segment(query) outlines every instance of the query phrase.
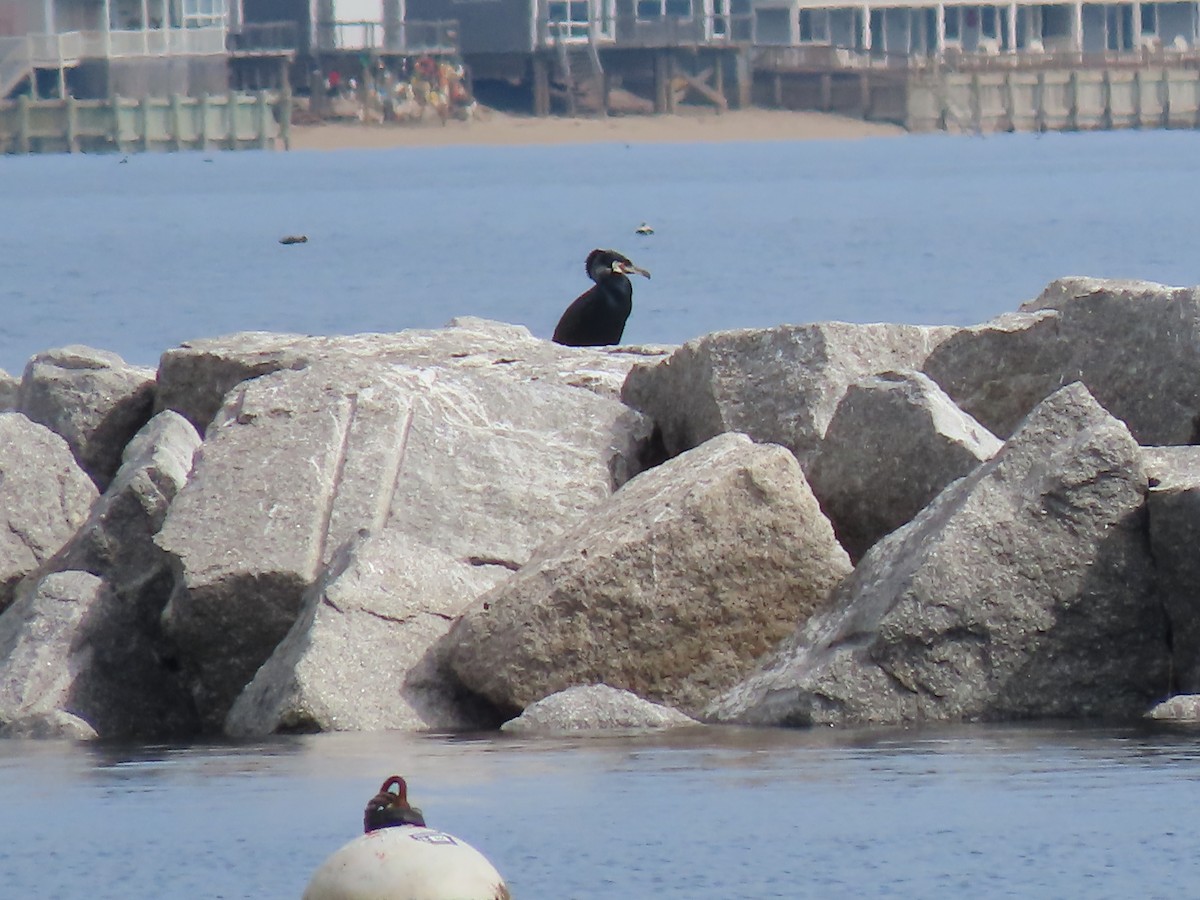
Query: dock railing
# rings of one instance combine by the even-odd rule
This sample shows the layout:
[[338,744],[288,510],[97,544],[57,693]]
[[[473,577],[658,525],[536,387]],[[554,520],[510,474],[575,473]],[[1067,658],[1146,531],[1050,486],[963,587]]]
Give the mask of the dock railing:
[[36,69],[57,69],[74,68],[86,59],[102,59],[220,55],[226,54],[226,30],[222,25],[211,27],[131,30],[88,30],[51,33],[30,33],[22,36],[0,37],[0,98],[7,96],[24,78]]
[[407,55],[424,54],[445,55],[458,53],[458,20],[388,22],[368,20],[328,20],[317,23],[315,51],[325,53],[343,51],[381,51]]
[[537,23],[537,41],[540,48],[551,49],[563,42],[586,45],[590,38],[608,47],[635,48],[663,48],[750,45],[753,35],[753,18],[750,13],[721,15],[712,14],[683,17],[640,18],[633,15],[599,16],[587,21],[574,19],[567,21],[541,16]]
[[803,46],[759,46],[754,49],[754,66],[757,71],[787,73],[880,70],[986,72],[1101,68],[1200,67],[1200,49],[1144,46],[1133,50],[1089,52],[1019,48],[1014,52],[984,48],[974,51],[949,48],[941,55],[881,51],[834,45],[807,45]]
[[245,55],[269,53],[294,52],[298,50],[298,32],[297,23],[293,21],[244,23],[238,30],[229,32],[226,41],[226,46],[231,53]]

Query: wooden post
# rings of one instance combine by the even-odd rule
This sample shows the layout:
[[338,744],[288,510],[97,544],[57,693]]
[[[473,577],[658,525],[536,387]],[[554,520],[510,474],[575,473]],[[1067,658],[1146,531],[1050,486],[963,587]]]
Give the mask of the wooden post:
[[861,117],[865,120],[869,118],[871,107],[871,91],[868,73],[860,73],[859,78],[860,101]]
[[124,152],[126,148],[122,139],[120,108],[120,99],[118,95],[112,94],[109,100],[109,112],[111,124],[111,140],[117,152]]
[[1046,93],[1045,84],[1045,72],[1040,70],[1037,74],[1037,78],[1035,90],[1035,129],[1039,132],[1045,132],[1047,129],[1047,123],[1045,103],[1045,97]]
[[198,149],[204,151],[208,149],[209,137],[208,121],[210,108],[209,97],[206,91],[199,99],[196,107],[198,119],[197,136]]
[[22,94],[17,99],[17,148],[20,153],[27,154],[31,152],[31,143],[30,130],[31,126],[30,115],[30,108],[31,100],[29,95]]
[[170,113],[171,145],[174,150],[178,151],[183,149],[185,145],[183,135],[183,119],[181,98],[178,93],[172,93],[170,97]]
[[238,114],[238,97],[237,92],[232,90],[227,94],[226,101],[226,112],[228,149],[235,150],[238,146],[238,134],[237,130]]
[[666,50],[665,53],[667,112],[671,114],[677,114],[677,100],[674,88],[674,80],[676,76],[677,66],[677,62],[675,54],[673,50]]
[[714,70],[714,91],[726,102],[717,104],[717,112],[719,113],[728,108],[728,103],[725,99],[724,53],[720,49],[715,53]]
[[544,117],[550,114],[549,74],[547,61],[543,55],[535,53],[532,59],[533,81],[533,111],[535,116]]
[[139,108],[139,115],[142,133],[142,149],[146,151],[150,150],[152,145],[151,138],[151,125],[150,98],[147,96],[143,96],[140,101]]
[[971,85],[972,126],[977,134],[983,134],[983,106],[981,82],[979,73],[972,73]]
[[820,75],[820,107],[823,112],[830,112],[832,109],[832,85],[833,77],[831,73],[826,72]]
[[1170,111],[1170,90],[1169,73],[1167,69],[1163,67],[1159,84],[1159,90],[1161,106],[1161,127],[1164,129],[1169,129],[1171,124]]
[[256,94],[256,117],[257,145],[260,150],[269,148],[268,135],[268,123],[271,117],[270,108],[266,91],[260,90]]
[[1111,70],[1106,67],[1102,71],[1102,86],[1103,110],[1101,123],[1103,128],[1107,130],[1112,130],[1114,126],[1114,120],[1112,96],[1113,90],[1112,85]]
[[1017,115],[1015,89],[1012,80],[1012,72],[1006,71],[1004,75],[1004,92],[1005,110],[1008,121],[1008,131],[1013,132],[1017,132]]
[[937,95],[939,99],[941,130],[948,132],[950,120],[954,117],[950,106],[948,76],[944,70],[938,70],[932,77],[937,80],[931,83],[937,84]]
[[1072,70],[1068,81],[1069,87],[1070,103],[1068,117],[1068,127],[1072,130],[1078,130],[1079,126],[1079,85],[1078,70]]
[[63,101],[65,116],[65,127],[67,148],[69,153],[76,153],[80,152],[78,129],[78,115],[77,100],[72,96],[67,96]]
[[752,106],[753,94],[753,71],[752,60],[749,48],[738,49],[735,59],[737,102],[737,109],[747,109]]
[[290,131],[292,116],[293,99],[291,93],[290,88],[285,79],[284,88],[280,100],[281,105],[280,118],[280,134],[284,150],[290,150],[291,146],[290,141]]
[[324,78],[320,69],[315,69],[310,73],[309,80],[310,112],[315,116],[323,118],[327,115],[328,99],[325,87]]
[[[1132,77],[1133,105],[1134,127],[1140,129],[1142,126],[1142,72],[1141,68],[1135,68]],[[1139,4],[1134,5],[1135,10],[1140,10]]]
[[656,114],[665,114],[668,110],[670,89],[669,78],[669,72],[663,50],[654,51],[654,110]]

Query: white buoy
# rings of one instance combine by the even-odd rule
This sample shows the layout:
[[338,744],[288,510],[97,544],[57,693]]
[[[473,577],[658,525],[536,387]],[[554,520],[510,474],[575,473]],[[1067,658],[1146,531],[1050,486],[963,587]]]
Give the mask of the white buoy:
[[483,855],[459,838],[425,826],[423,813],[408,803],[406,781],[398,775],[385,780],[378,794],[369,802],[364,813],[364,829],[366,833],[339,849],[316,870],[303,895],[303,900],[509,900],[510,894],[501,876]]
[[408,825],[381,829],[360,836],[331,855],[314,874],[303,895],[303,900],[509,900],[510,894],[500,874],[481,853],[460,839],[435,829]]

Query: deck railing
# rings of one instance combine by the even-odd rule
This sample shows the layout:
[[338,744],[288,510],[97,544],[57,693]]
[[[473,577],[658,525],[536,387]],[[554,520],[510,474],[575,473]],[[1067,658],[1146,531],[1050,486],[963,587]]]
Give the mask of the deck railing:
[[712,14],[683,17],[670,16],[643,18],[632,15],[600,16],[589,21],[575,20],[564,21],[542,16],[537,23],[538,46],[551,49],[563,42],[585,44],[589,43],[589,34],[594,35],[596,41],[607,46],[639,48],[693,47],[750,44],[753,36],[753,18],[750,13],[720,15]]
[[32,33],[27,36],[29,40],[31,65],[40,68],[54,68],[77,65],[79,61],[84,55],[85,43],[82,31],[59,33]]
[[0,99],[6,96],[32,71],[31,52],[31,43],[28,36],[0,37]]
[[298,32],[297,23],[293,21],[244,23],[237,31],[228,32],[226,44],[227,48],[233,53],[254,53],[288,51],[296,51],[298,47]]
[[316,51],[323,52],[373,50],[407,54],[449,54],[458,52],[458,23],[454,20],[432,21],[400,21],[391,23],[379,21],[337,21],[318,22],[316,30]]
[[103,46],[107,34],[107,56],[115,58],[129,57],[222,55],[226,53],[226,29],[222,26],[196,28],[98,32],[84,32],[91,46]]

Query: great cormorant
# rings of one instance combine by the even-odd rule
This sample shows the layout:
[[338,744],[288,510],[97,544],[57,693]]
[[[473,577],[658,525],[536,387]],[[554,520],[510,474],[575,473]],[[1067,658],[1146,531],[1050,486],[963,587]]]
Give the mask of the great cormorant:
[[627,275],[638,273],[650,279],[649,272],[635,265],[624,255],[613,250],[595,249],[588,255],[585,266],[587,274],[596,284],[572,303],[563,314],[553,334],[553,341],[568,346],[600,346],[620,343],[626,321],[632,309],[632,285]]
[[[368,804],[364,812],[364,832],[368,833],[382,828],[411,825],[424,827],[426,823],[420,810],[410,805],[407,798],[407,784],[402,776],[392,776],[385,781],[377,794]],[[391,788],[396,788],[394,794]]]

